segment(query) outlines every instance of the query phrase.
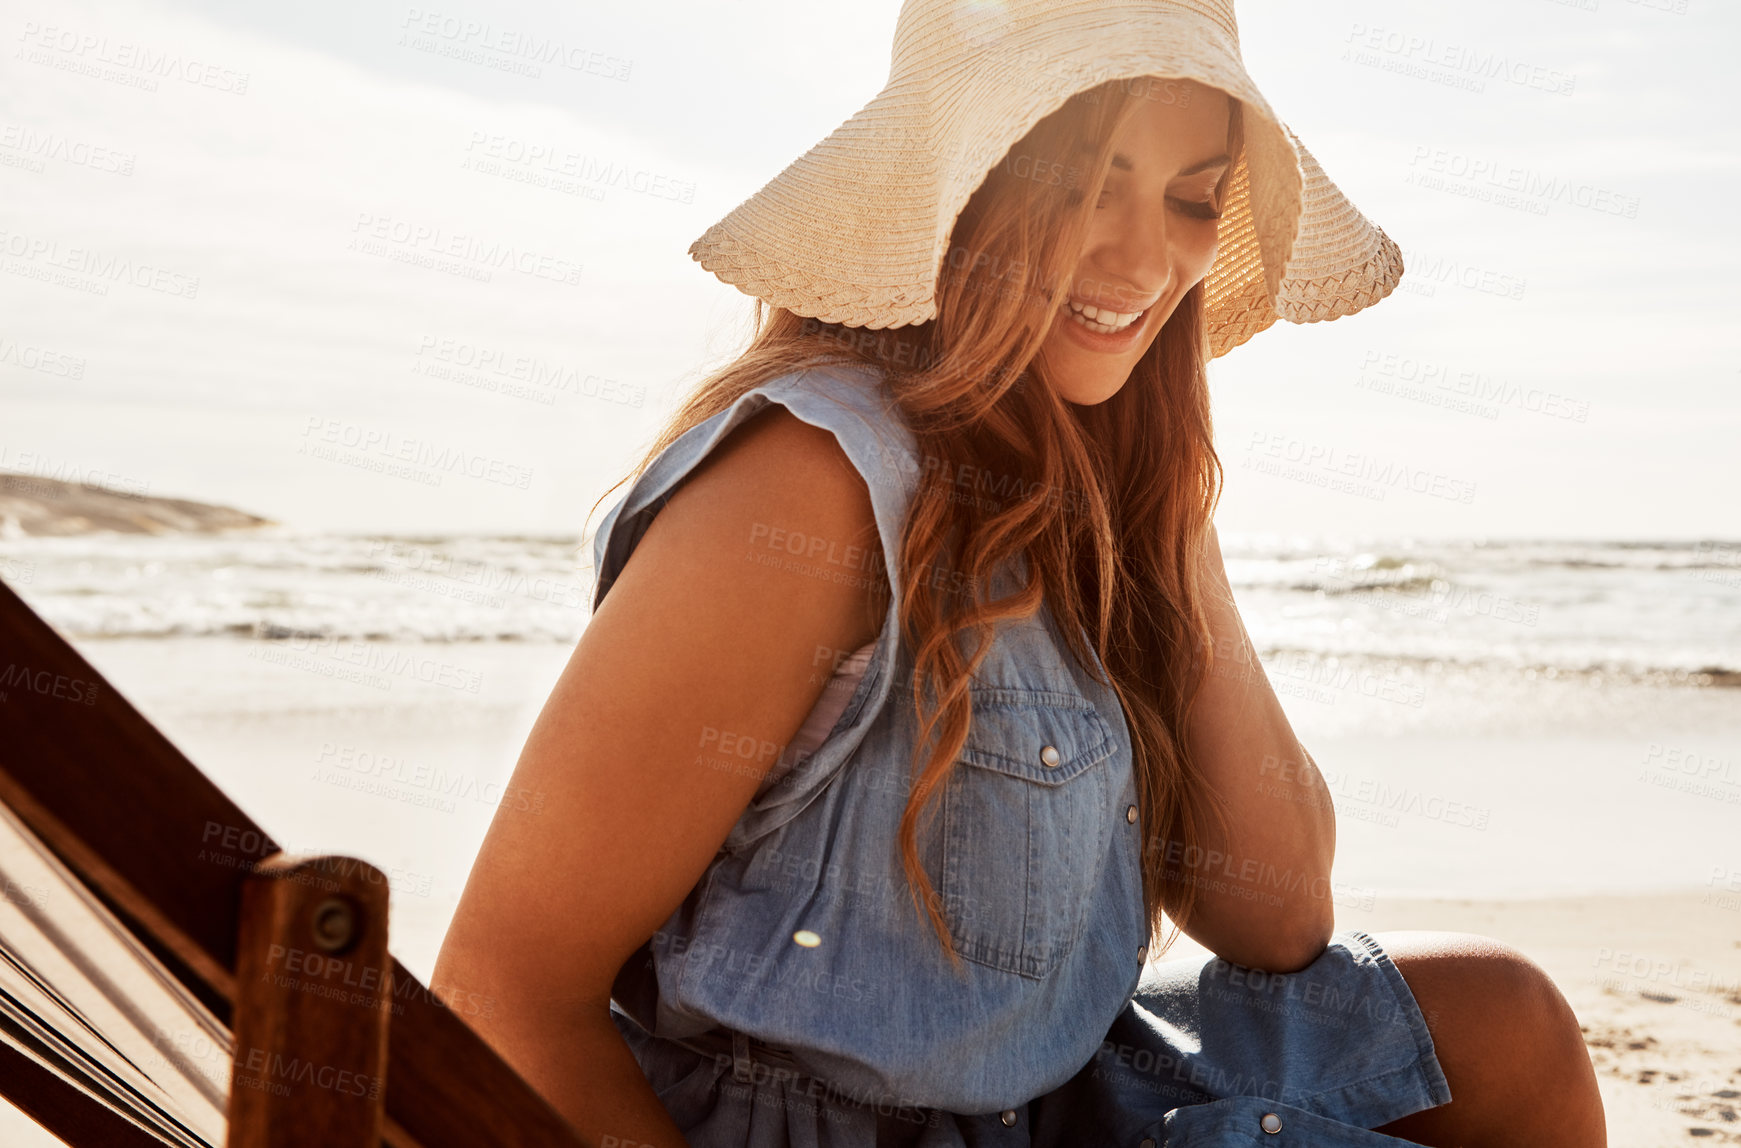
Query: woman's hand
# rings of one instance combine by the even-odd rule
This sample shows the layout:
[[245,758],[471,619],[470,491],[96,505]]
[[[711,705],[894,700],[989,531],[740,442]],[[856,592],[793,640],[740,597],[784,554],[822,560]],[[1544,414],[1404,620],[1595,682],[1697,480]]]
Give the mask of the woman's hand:
[[1203,569],[1214,656],[1187,723],[1186,735],[1200,782],[1220,798],[1228,826],[1224,835],[1205,817],[1201,854],[1189,852],[1176,842],[1159,842],[1171,871],[1200,887],[1199,907],[1183,931],[1224,959],[1269,972],[1290,972],[1306,966],[1323,951],[1335,926],[1330,881],[1335,842],[1334,810],[1315,764],[1296,738],[1253,648],[1234,601],[1213,522],[1206,533]]

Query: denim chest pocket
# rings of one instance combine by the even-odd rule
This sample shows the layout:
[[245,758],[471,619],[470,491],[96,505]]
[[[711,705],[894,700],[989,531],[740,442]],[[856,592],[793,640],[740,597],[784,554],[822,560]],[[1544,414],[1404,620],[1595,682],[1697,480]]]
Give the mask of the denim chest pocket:
[[1074,945],[1086,905],[1102,875],[1113,814],[1110,770],[1105,764],[1115,748],[1109,727],[1090,701],[1070,693],[1014,688],[972,687],[972,728],[943,796],[943,871],[939,885],[955,946],[965,959],[1032,978],[1043,978],[1056,968]]

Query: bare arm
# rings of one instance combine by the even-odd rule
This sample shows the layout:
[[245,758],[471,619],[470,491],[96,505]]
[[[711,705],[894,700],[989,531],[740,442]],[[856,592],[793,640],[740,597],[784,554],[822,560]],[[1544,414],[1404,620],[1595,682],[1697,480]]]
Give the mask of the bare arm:
[[[546,797],[537,814],[500,807],[483,843],[438,958],[434,979],[448,995],[467,991],[495,1006],[467,1020],[592,1144],[604,1138],[671,1148],[685,1144],[608,1015],[611,985],[624,960],[662,925],[699,880],[757,788],[825,687],[813,669],[818,649],[851,650],[877,637],[888,597],[869,490],[831,434],[776,407],[752,420],[715,449],[660,511],[591,620],[528,738],[511,784]],[[784,556],[768,544],[778,529],[868,549],[860,580],[824,578],[754,561]],[[725,734],[774,747],[746,761],[707,749]]]
[[1216,667],[1204,682],[1185,731],[1203,782],[1222,798],[1229,825],[1225,835],[1208,825],[1200,857],[1175,849],[1169,867],[1196,881],[1203,897],[1185,932],[1219,956],[1256,969],[1283,973],[1304,967],[1323,951],[1335,926],[1329,881],[1335,846],[1334,810],[1314,764],[1296,737],[1263,670],[1234,603],[1216,533],[1211,524],[1205,561]]

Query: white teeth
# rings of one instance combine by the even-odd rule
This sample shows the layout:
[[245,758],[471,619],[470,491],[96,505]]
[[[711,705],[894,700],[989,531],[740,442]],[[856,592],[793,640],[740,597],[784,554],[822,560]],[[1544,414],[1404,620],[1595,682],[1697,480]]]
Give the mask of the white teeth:
[[1090,329],[1103,333],[1115,333],[1126,328],[1145,312],[1117,313],[1107,309],[1079,303],[1074,300],[1067,300],[1067,310],[1071,317]]

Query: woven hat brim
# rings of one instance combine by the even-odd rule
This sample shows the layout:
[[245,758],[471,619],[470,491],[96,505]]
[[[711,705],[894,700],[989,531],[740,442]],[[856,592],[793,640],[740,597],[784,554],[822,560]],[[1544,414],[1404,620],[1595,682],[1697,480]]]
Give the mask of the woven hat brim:
[[[693,258],[727,284],[803,316],[875,330],[924,322],[936,316],[935,286],[954,222],[963,205],[1014,143],[1073,94],[1109,81],[1151,76],[1186,79],[1220,89],[1244,104],[1247,148],[1231,179],[1219,233],[1220,250],[1205,284],[1210,355],[1222,355],[1281,318],[1305,323],[1352,314],[1389,294],[1403,269],[1397,246],[1351,204],[1270,107],[1245,70],[1232,31],[1200,12],[1154,7],[1139,14],[1066,1],[976,55],[981,65],[971,76],[925,71],[893,76],[880,94],[704,233],[689,249]],[[1037,61],[1036,70],[986,76],[1001,61]]]
[[1328,321],[1363,310],[1388,296],[1401,280],[1405,268],[1400,248],[1381,228],[1366,218],[1342,193],[1295,134],[1283,125],[1302,169],[1301,212],[1290,259],[1273,291],[1257,266],[1262,261],[1253,230],[1234,216],[1250,209],[1250,200],[1237,185],[1250,177],[1247,170],[1236,170],[1229,187],[1229,210],[1224,214],[1217,260],[1205,282],[1207,324],[1211,359],[1225,354],[1283,318],[1295,323]]

